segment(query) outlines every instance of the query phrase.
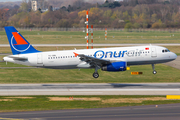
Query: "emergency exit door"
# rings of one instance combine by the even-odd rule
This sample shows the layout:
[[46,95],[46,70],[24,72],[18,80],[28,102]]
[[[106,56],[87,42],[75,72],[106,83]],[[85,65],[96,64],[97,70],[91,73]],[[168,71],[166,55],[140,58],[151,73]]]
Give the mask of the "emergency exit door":
[[151,50],[151,57],[157,57],[157,54],[156,47],[152,47]]
[[43,54],[38,54],[37,57],[37,64],[43,64],[42,55]]

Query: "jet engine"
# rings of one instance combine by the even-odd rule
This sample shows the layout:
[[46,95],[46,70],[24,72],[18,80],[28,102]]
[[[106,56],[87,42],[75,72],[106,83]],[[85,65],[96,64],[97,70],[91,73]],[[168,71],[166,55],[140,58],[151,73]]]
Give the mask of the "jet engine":
[[116,72],[117,71],[126,71],[127,63],[125,62],[116,62],[112,63],[102,67],[101,70],[106,71]]

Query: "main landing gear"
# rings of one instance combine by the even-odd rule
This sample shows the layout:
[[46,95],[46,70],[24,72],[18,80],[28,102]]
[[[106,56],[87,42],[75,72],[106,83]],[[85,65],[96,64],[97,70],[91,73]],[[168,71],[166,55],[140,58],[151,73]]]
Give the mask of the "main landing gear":
[[95,66],[95,72],[93,73],[93,77],[96,78],[98,78],[99,77],[98,70],[99,69],[101,68],[99,66]]
[[157,70],[156,72],[154,64],[152,64],[153,74],[157,74]]
[[93,75],[94,78],[98,78],[99,76],[98,72],[94,72]]

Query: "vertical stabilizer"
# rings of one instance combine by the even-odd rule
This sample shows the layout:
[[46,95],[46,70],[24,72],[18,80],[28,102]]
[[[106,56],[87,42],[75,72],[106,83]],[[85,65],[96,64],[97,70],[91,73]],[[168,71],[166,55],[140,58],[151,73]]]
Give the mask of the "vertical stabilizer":
[[19,54],[23,54],[32,53],[41,52],[37,50],[21,35],[14,27],[10,26],[7,26],[9,27],[4,27],[6,32],[9,43],[12,51],[13,55]]

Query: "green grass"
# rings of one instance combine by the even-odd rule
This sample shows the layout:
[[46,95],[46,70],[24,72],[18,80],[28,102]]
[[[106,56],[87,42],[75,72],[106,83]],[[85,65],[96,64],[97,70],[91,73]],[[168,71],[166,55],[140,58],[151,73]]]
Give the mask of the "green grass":
[[[159,83],[166,82],[180,82],[180,78],[179,73],[180,75],[180,70],[161,64],[159,64],[155,66],[158,73],[155,75],[152,74],[152,69],[151,65],[136,66],[132,66],[130,71],[118,72],[107,72],[99,70],[100,77],[97,79],[92,78],[92,74],[94,71],[94,69],[84,69],[78,70],[80,69],[67,70],[63,70],[45,69],[41,68],[37,69],[0,69],[0,83],[143,83],[147,83],[151,82],[151,83],[155,82],[156,83],[161,82]],[[19,65],[11,63],[5,64],[7,63],[0,63],[0,67],[23,67],[23,65]],[[143,75],[131,75],[131,71],[136,71],[143,72]]]
[[[159,32],[131,32],[113,31],[108,31],[108,40],[105,40],[105,35],[104,37],[105,32],[103,31],[94,31],[94,43],[104,43],[108,44],[113,43],[180,43],[180,35],[179,33]],[[86,44],[86,38],[85,40],[86,33],[84,33],[81,31],[72,32],[70,31],[65,32],[63,31],[20,31],[23,36],[32,44],[76,44]],[[5,31],[0,31],[0,44],[8,44],[8,41],[6,36]]]
[[[129,96],[72,96],[75,98],[94,98],[92,97],[100,98],[100,100],[90,101],[81,100],[77,100],[57,101],[50,101],[49,97],[64,97],[68,98],[71,96],[29,96],[34,98],[25,98],[25,99],[13,97],[9,98],[6,96],[1,96],[0,99],[0,112],[4,112],[21,111],[31,111],[46,110],[50,110],[69,109],[76,109],[95,108],[103,108],[112,107],[131,106],[148,105],[167,104],[176,103],[180,103],[180,100],[167,100],[166,101],[165,96],[131,96],[127,95]],[[153,99],[157,97],[160,97],[164,99],[165,100],[147,100],[137,103],[131,100],[135,98],[135,99],[144,98],[148,98]],[[131,101],[130,102],[124,102],[126,103],[118,102],[114,102],[113,100],[121,99],[126,98]],[[112,100],[108,102],[102,102],[108,100]],[[7,101],[7,99],[10,100],[12,101]],[[25,96],[20,96],[23,97]]]

